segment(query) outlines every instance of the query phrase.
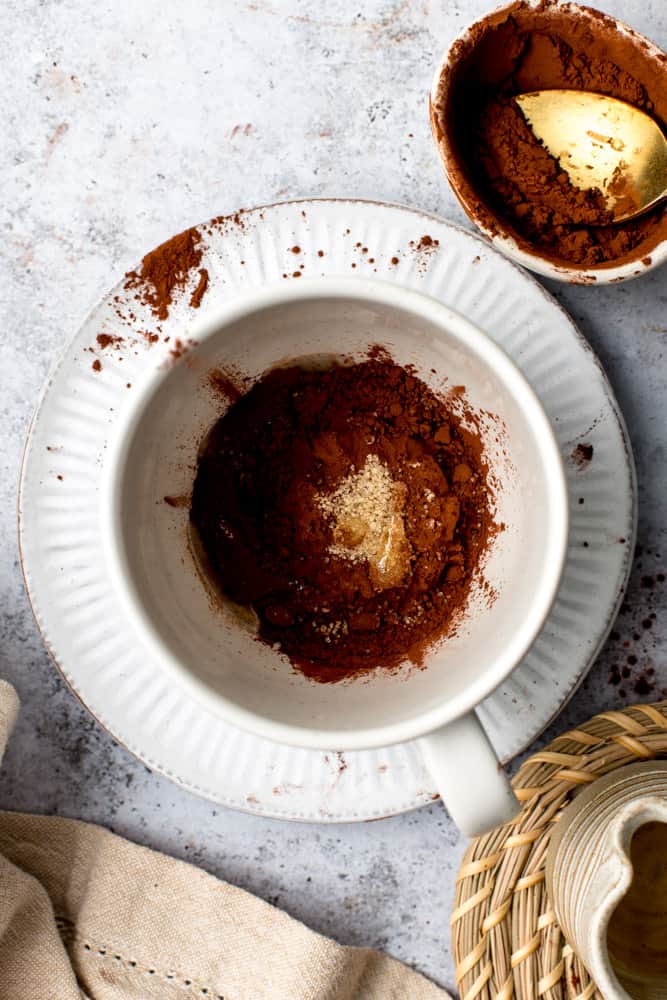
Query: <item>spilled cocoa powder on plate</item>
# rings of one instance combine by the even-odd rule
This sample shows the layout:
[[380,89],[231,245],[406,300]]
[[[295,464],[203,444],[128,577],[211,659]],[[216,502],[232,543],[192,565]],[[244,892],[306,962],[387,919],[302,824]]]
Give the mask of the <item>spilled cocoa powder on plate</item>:
[[139,301],[150,309],[158,320],[166,320],[176,294],[184,290],[193,272],[198,271],[199,280],[190,298],[190,306],[198,308],[207,289],[209,277],[207,269],[200,267],[203,255],[201,234],[197,228],[193,227],[173,237],[144,256],[139,270],[127,272],[124,288],[134,290]]
[[592,462],[594,451],[594,446],[589,443],[578,443],[571,453],[570,458],[571,462],[577,470],[582,471],[586,470]]
[[482,441],[468,413],[463,421],[461,387],[439,397],[409,369],[398,366],[384,351],[375,349],[367,361],[316,368],[298,364],[269,371],[240,397],[237,380],[217,373],[212,383],[224,392],[231,385],[231,405],[210,432],[199,459],[190,514],[194,533],[219,590],[234,603],[252,607],[258,619],[259,639],[278,647],[306,676],[319,681],[338,681],[380,667],[394,669],[407,660],[421,666],[430,644],[454,631],[461,618],[491,538],[500,530],[493,517],[493,499]]

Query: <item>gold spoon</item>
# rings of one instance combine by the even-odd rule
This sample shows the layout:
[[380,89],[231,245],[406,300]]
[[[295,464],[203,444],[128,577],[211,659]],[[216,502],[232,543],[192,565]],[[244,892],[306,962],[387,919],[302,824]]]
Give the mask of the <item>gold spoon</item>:
[[518,95],[515,100],[533,132],[568,175],[572,184],[581,189],[598,189],[602,194],[613,223],[625,221],[645,212],[667,197],[667,139],[658,125],[649,115],[628,103],[596,93],[570,90],[544,90]]

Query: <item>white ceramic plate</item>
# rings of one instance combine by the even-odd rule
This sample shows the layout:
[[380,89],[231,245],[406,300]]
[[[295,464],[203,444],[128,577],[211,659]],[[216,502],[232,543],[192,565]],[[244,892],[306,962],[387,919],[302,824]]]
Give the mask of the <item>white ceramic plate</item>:
[[[113,593],[99,535],[99,492],[106,454],[133,393],[156,364],[164,364],[176,338],[187,340],[189,323],[223,300],[271,282],[334,274],[375,276],[433,295],[468,317],[504,347],[531,381],[554,425],[567,466],[571,523],[568,558],[559,596],[543,631],[524,662],[482,706],[480,716],[501,759],[510,760],[537,736],[577,688],[607,636],[626,585],[635,533],[635,480],[627,434],[607,380],[596,359],[570,319],[536,281],[475,236],[434,217],[400,207],[344,200],[291,202],[258,209],[201,229],[206,249],[202,263],[209,271],[209,287],[196,315],[189,305],[189,288],[160,326],[121,281],[91,314],[56,365],[37,408],[26,447],[20,492],[20,536],[26,584],[43,638],[68,683],[103,726],[147,764],[190,789],[220,803],[267,815],[303,820],[356,821],[403,812],[429,802],[435,794],[415,744],[340,755],[280,746],[226,726],[154,666],[128,625]],[[123,338],[115,348],[100,350],[96,339],[101,332]],[[160,342],[150,345],[146,334],[159,333]],[[95,357],[103,364],[100,373],[92,370]]]

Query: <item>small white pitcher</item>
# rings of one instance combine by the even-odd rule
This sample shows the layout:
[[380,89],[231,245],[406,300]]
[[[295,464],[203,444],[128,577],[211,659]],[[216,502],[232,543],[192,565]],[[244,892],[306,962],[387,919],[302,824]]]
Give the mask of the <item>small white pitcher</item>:
[[577,952],[605,1000],[667,1000],[667,760],[633,764],[607,774],[580,793],[563,812],[550,843],[546,874],[548,891],[565,939]]

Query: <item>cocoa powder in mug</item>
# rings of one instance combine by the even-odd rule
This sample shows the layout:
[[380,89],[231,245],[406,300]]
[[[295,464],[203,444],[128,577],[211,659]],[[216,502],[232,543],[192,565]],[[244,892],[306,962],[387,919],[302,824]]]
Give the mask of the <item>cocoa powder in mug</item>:
[[[239,399],[234,378],[233,402],[209,435],[197,468],[190,517],[210,570],[223,594],[236,603],[253,607],[258,619],[260,640],[276,645],[308,676],[319,681],[336,681],[382,666],[392,670],[407,659],[421,665],[427,645],[452,631],[460,619],[491,537],[497,532],[483,444],[472,414],[463,419],[461,389],[439,397],[413,372],[395,363],[380,350],[367,361],[320,370],[296,365],[270,371]],[[225,391],[226,380],[217,373],[213,383]]]

